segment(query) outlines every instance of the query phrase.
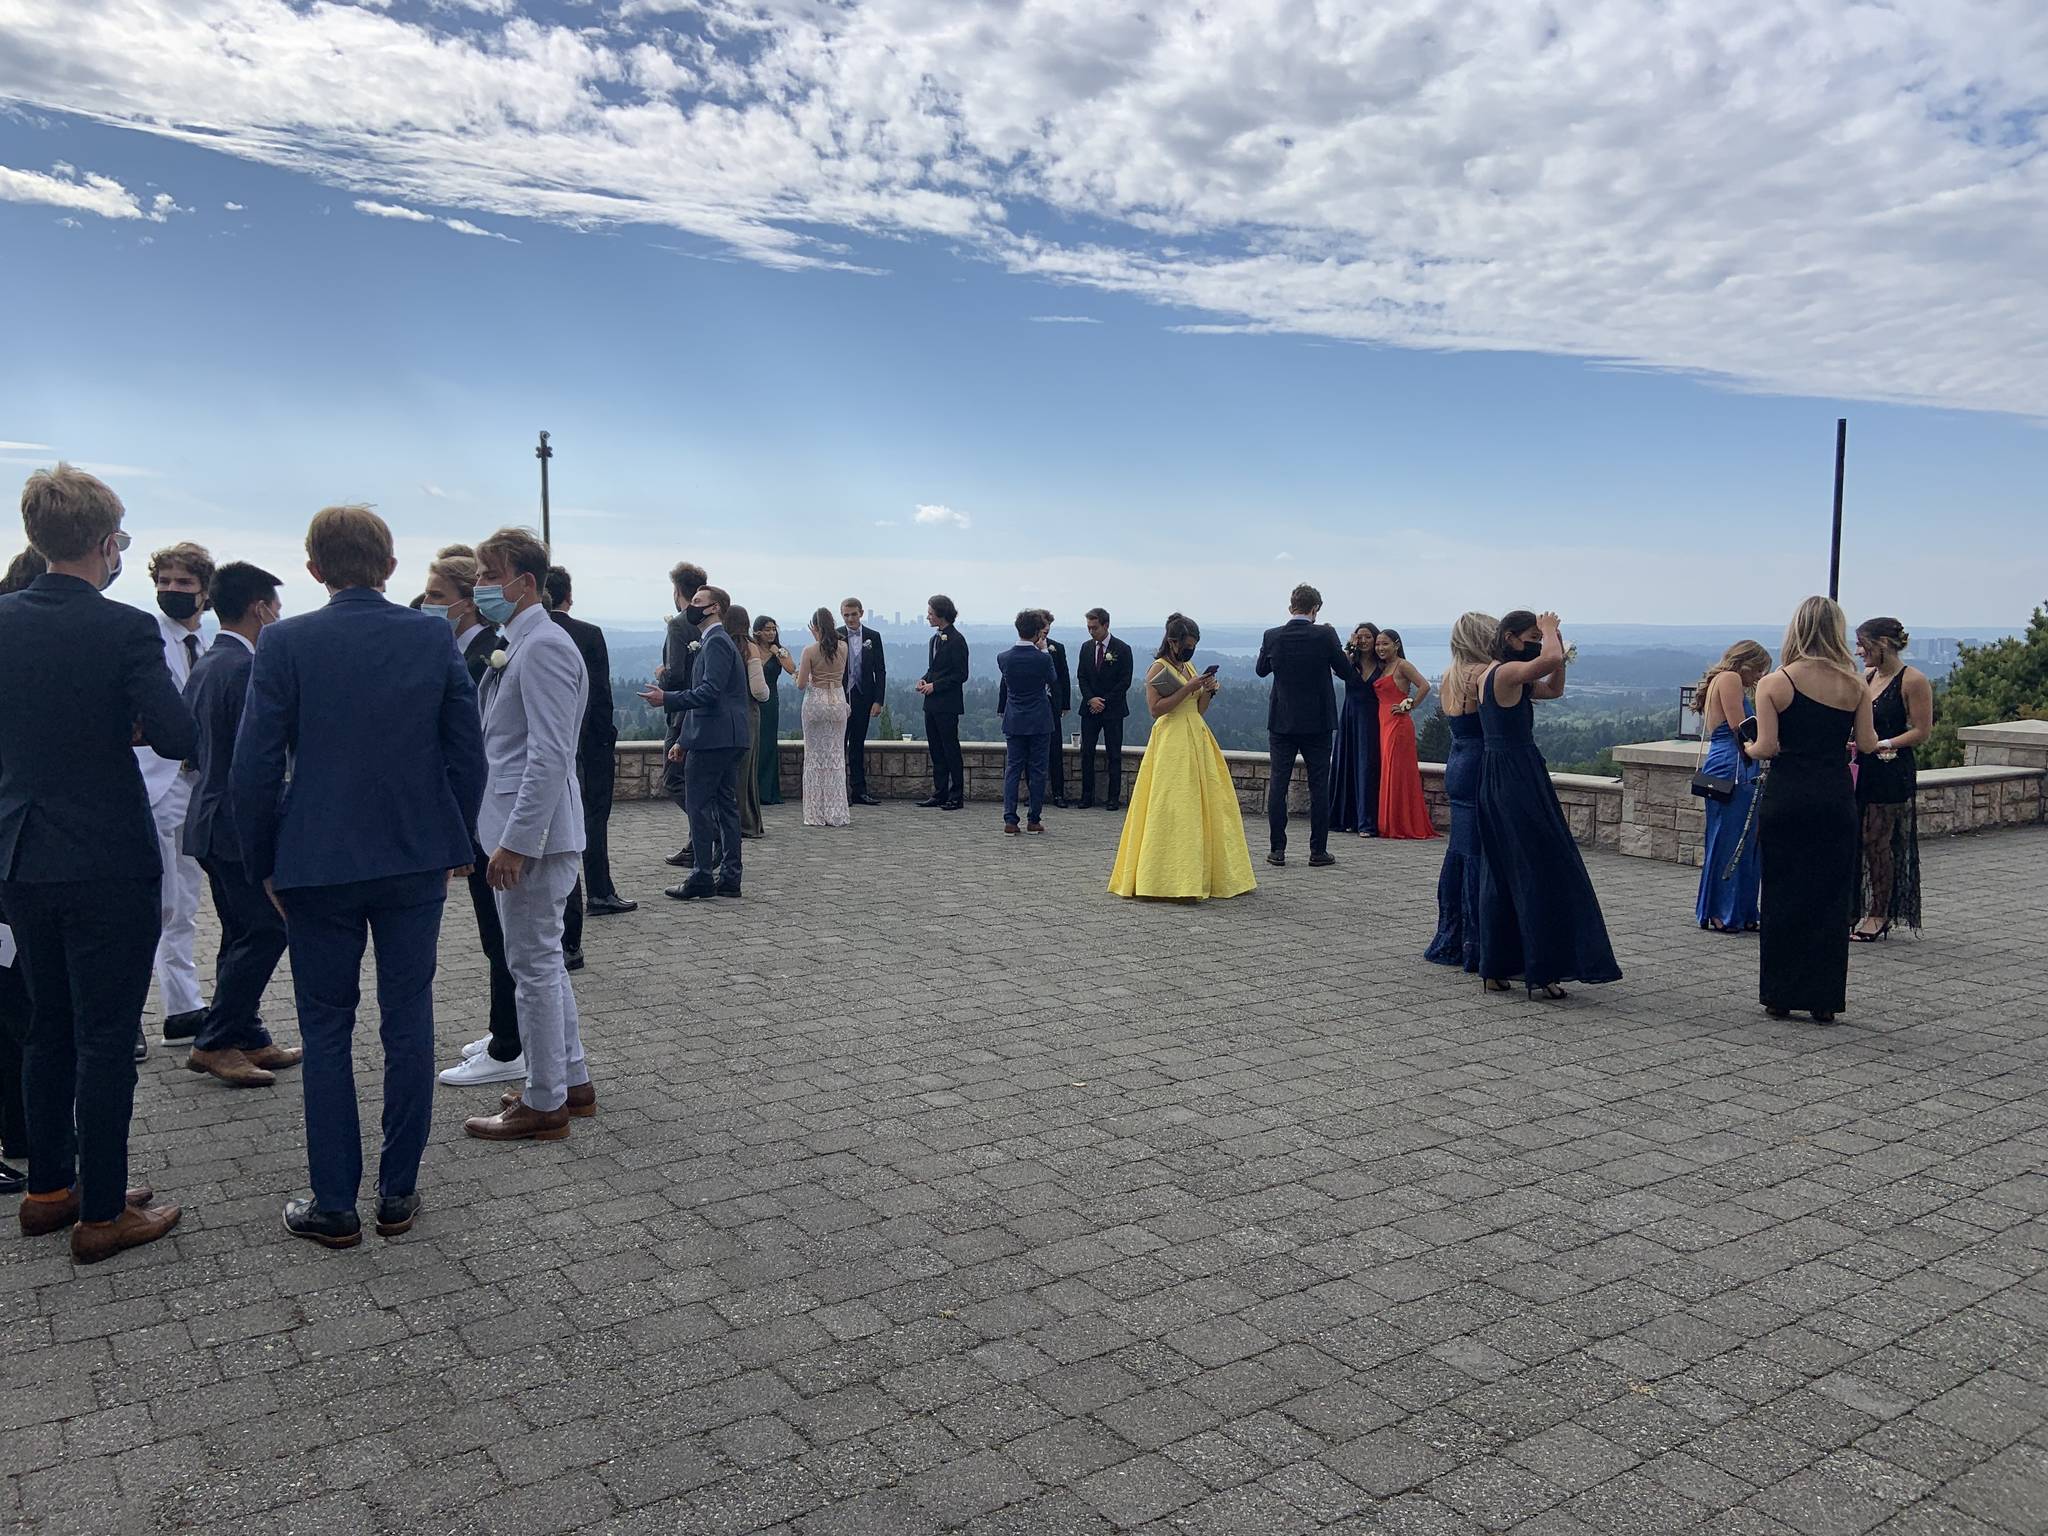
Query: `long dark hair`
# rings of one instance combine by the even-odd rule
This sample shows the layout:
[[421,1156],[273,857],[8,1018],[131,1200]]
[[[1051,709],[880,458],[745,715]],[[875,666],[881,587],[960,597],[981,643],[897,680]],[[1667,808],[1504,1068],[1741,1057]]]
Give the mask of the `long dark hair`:
[[1396,658],[1405,659],[1405,650],[1399,632],[1390,628],[1378,631],[1379,636],[1390,640],[1395,646]]
[[1512,610],[1501,618],[1496,629],[1493,651],[1496,660],[1514,660],[1514,652],[1508,644],[1510,637],[1522,633],[1536,625],[1538,616],[1530,610]]
[[742,605],[731,605],[724,609],[721,620],[722,626],[737,645],[744,645],[750,638],[750,620],[748,612]]
[[839,652],[840,640],[831,610],[821,606],[814,613],[810,622],[817,636],[817,642],[825,659],[830,662]]
[[1180,648],[1188,642],[1200,643],[1200,628],[1193,619],[1177,612],[1170,615],[1166,621],[1162,641],[1155,655],[1155,659],[1166,659],[1177,663],[1181,661]]
[[[1372,643],[1381,632],[1378,626],[1370,621],[1363,621],[1355,626],[1345,648],[1355,670],[1362,679],[1379,667],[1379,661]],[[1358,639],[1358,630],[1369,631],[1369,638],[1361,648]]]
[[41,554],[32,548],[25,548],[21,553],[15,556],[6,571],[4,578],[0,578],[0,596],[25,589],[48,570],[48,562]]

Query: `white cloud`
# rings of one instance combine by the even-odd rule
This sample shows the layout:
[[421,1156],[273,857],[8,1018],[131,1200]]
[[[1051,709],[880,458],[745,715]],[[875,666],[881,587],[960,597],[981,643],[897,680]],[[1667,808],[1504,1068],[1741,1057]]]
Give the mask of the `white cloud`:
[[1032,323],[1049,324],[1064,324],[1097,325],[1103,323],[1098,319],[1088,316],[1059,314],[1029,316]]
[[1282,551],[1275,554],[1273,558],[1275,563],[1282,563],[1291,562],[1294,558],[1290,552]]
[[[1143,9],[1079,0],[635,0],[597,27],[556,26],[516,14],[504,0],[446,0],[424,12],[280,0],[7,0],[0,41],[0,99],[89,116],[311,175],[383,207],[427,206],[585,227],[629,223],[676,229],[706,250],[782,267],[859,264],[851,237],[933,237],[1039,280],[1161,304],[1175,324],[1429,348],[1536,351],[1708,374],[1754,388],[2048,414],[2048,151],[2039,82],[2048,78],[2048,9],[2031,0],[1870,5],[1860,0],[1590,0],[1565,8],[1482,0],[1388,0],[1371,7],[1242,0],[1161,0]],[[118,183],[62,173],[39,178],[32,199],[109,217],[147,217]]]
[[435,215],[405,206],[358,198],[354,203],[356,211],[376,217],[428,223],[435,222]]
[[50,174],[0,166],[0,201],[46,204],[112,219],[147,219],[161,223],[174,206],[166,196],[159,196],[146,212],[137,197],[112,177],[91,173],[80,174],[71,166],[59,161]]
[[457,233],[469,236],[497,239],[511,243],[521,243],[510,236],[483,228],[469,221],[457,218],[448,218],[440,221],[447,228]]
[[55,451],[53,446],[48,444],[22,441],[0,440],[0,453],[51,453]]
[[950,527],[965,530],[971,526],[971,520],[968,514],[940,504],[918,504],[914,511],[913,520],[917,525],[928,526]]
[[228,201],[223,204],[224,210],[236,212],[244,211],[244,205],[238,202]]

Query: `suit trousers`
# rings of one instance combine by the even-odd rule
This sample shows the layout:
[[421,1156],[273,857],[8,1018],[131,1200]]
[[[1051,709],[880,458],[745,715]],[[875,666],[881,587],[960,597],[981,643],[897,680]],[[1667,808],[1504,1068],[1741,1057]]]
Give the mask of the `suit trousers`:
[[964,796],[964,775],[959,738],[959,715],[926,713],[925,718],[935,797],[945,801],[961,800]]
[[[686,755],[685,808],[689,817],[693,856],[693,882],[716,880],[721,884],[738,886],[742,877],[740,825],[736,777],[740,762],[749,749],[747,747],[691,748]],[[713,858],[720,860],[714,871]]]
[[615,899],[617,893],[610,867],[608,830],[615,790],[614,741],[592,741],[586,745],[579,763],[579,780],[586,841],[582,857],[583,886],[592,899]]
[[197,776],[181,771],[165,794],[152,806],[163,869],[161,896],[161,932],[155,956],[154,971],[165,1018],[200,1010],[204,1005],[197,978],[194,951],[203,875],[198,862],[180,852],[181,836]]
[[192,1043],[194,1051],[257,1050],[273,1042],[259,1015],[262,999],[287,944],[284,922],[262,887],[239,861],[210,858],[202,860],[222,934],[217,961],[213,1001]]
[[1080,713],[1081,729],[1081,800],[1092,804],[1096,797],[1095,743],[1099,736],[1106,752],[1107,798],[1112,805],[1120,802],[1122,795],[1124,718],[1095,713],[1084,708]]
[[879,700],[857,693],[848,695],[850,712],[845,727],[845,762],[846,784],[849,800],[867,793],[865,748],[871,723],[871,709]]
[[23,1072],[24,1054],[30,1025],[30,1008],[21,959],[17,956],[13,964],[0,969],[0,1157],[25,1161],[29,1152]]
[[1330,817],[1329,781],[1333,740],[1330,732],[1269,735],[1269,790],[1267,807],[1271,850],[1284,853],[1287,841],[1288,798],[1296,755],[1300,756],[1306,769],[1310,799],[1310,848],[1312,855],[1326,852]]
[[564,961],[563,906],[579,876],[582,854],[568,851],[529,859],[518,885],[494,893],[504,934],[506,960],[515,981],[527,1072],[525,1102],[536,1110],[561,1109],[568,1088],[588,1083],[575,999]]
[[377,1190],[383,1198],[413,1194],[430,1127],[434,1070],[433,986],[447,881],[445,872],[432,871],[332,886],[296,888],[283,892],[294,987],[305,1055],[302,1072],[312,1204],[321,1211],[353,1210],[360,1192],[363,1148],[351,1050],[365,947],[374,942],[381,1045],[384,1057],[382,1144]]
[[489,855],[474,847],[467,885],[477,926],[480,947],[486,957],[489,976],[489,1053],[495,1061],[512,1061],[522,1053],[514,980],[507,966],[499,912],[485,873]]
[[127,1183],[129,1129],[137,1075],[133,1052],[137,1020],[147,999],[152,961],[160,936],[162,883],[156,876],[143,879],[50,883],[6,882],[4,900],[30,999],[30,1024],[23,1062],[26,1122],[30,1146],[29,1191],[36,1194],[79,1188],[81,1219],[111,1221],[122,1211]]
[[1033,823],[1040,822],[1046,796],[1047,760],[1053,738],[1047,732],[1006,736],[1006,755],[1003,806],[1005,824],[1016,824],[1020,782],[1029,777],[1028,820]]
[[1066,798],[1064,758],[1065,735],[1063,730],[1064,712],[1054,715],[1054,728],[1049,741],[1047,773],[1049,798],[1057,802]]

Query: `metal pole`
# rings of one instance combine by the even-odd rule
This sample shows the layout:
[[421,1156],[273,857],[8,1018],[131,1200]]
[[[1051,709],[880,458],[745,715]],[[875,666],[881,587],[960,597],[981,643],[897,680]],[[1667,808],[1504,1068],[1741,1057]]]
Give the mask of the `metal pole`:
[[[555,456],[555,452],[547,443],[547,432],[543,432],[539,448],[532,452],[532,456],[541,461],[541,541],[552,554],[555,549],[555,536],[547,518],[547,462]],[[1841,472],[1838,468],[1835,472],[1835,522],[1841,522]],[[1837,528],[1837,541],[1839,541],[1839,528]]]
[[1831,549],[1828,594],[1831,599],[1839,600],[1839,576],[1840,572],[1847,422],[1846,418],[1838,418],[1835,457]]

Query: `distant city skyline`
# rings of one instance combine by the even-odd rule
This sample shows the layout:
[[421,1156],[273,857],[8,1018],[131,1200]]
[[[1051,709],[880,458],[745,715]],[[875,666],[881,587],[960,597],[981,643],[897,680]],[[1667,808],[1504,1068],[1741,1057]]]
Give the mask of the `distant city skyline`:
[[141,549],[187,537],[285,574],[289,610],[321,600],[303,571],[302,528],[322,504],[367,500],[394,524],[407,597],[436,546],[538,518],[534,432],[552,432],[555,546],[590,617],[658,619],[671,563],[694,558],[750,606],[789,620],[856,591],[913,627],[936,589],[974,614],[1186,611],[1205,623],[1271,621],[1297,578],[1323,588],[1332,617],[1554,606],[1567,620],[1774,624],[1825,582],[1834,418],[1851,418],[1843,602],[1930,629],[2017,628],[2048,594],[2048,272],[2038,260],[2048,199],[2048,23],[1822,0],[1791,13],[1758,0],[1597,1],[1515,20],[1438,0],[1392,0],[1369,11],[1172,0],[1144,9],[1055,0],[815,4],[779,0],[391,0],[299,6],[279,0],[10,0],[0,7],[0,225],[15,302],[0,398],[0,474],[68,458],[106,472]]

